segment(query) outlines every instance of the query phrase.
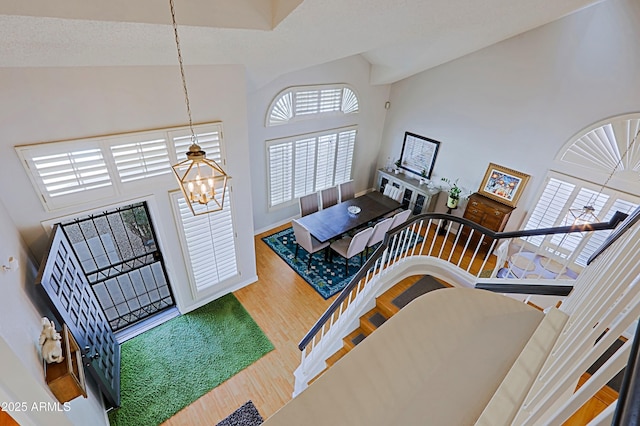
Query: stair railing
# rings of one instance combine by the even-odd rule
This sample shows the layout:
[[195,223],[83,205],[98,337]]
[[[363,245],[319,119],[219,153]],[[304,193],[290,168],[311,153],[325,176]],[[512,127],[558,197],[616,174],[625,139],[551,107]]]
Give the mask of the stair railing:
[[[381,291],[381,284],[389,281],[384,277],[408,261],[426,263],[431,262],[448,270],[451,278],[469,287],[476,285],[483,288],[504,286],[502,293],[567,295],[572,287],[571,283],[580,271],[579,265],[572,264],[570,257],[552,257],[554,250],[544,245],[536,246],[527,241],[528,237],[585,232],[596,232],[614,229],[627,215],[617,211],[609,222],[509,232],[495,232],[463,218],[440,213],[428,213],[415,216],[403,224],[390,230],[383,241],[305,336],[298,345],[302,355],[301,363],[295,373],[296,381],[294,396],[303,390],[311,379],[325,368],[325,359],[339,349],[342,338],[356,328],[357,319]],[[541,267],[541,258],[553,263],[555,272],[550,272]],[[516,257],[520,262],[513,262]]]

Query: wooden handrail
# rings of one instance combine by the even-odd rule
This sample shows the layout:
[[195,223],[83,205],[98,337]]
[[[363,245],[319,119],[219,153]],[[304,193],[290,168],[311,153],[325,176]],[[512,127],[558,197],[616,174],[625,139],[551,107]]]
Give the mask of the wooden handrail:
[[388,231],[379,247],[374,252],[341,292],[300,342],[298,347],[302,352],[313,338],[329,320],[361,279],[363,279],[388,247],[394,236],[409,228],[416,222],[434,220],[446,220],[466,226],[494,240],[534,236],[615,229],[618,224],[627,218],[627,214],[617,211],[608,222],[603,222],[568,226],[506,232],[495,232],[467,219],[443,213],[426,213],[415,216],[404,223]]
[[476,283],[475,288],[501,293],[518,294],[538,295],[559,296],[564,297],[568,295],[574,287],[570,285],[558,285],[536,284],[514,284],[510,283],[506,284],[486,283]]

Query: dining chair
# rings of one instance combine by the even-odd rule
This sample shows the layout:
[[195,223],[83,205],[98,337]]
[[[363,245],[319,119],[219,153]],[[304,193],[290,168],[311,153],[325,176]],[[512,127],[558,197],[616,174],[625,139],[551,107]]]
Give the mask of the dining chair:
[[407,221],[412,211],[408,209],[406,210],[401,211],[393,216],[393,221],[390,227],[390,229],[392,229],[402,224]]
[[373,232],[373,228],[369,227],[356,233],[353,237],[345,237],[331,244],[330,248],[341,256],[345,258],[345,273],[348,273],[348,265],[349,259],[360,253],[360,264],[363,265],[363,254],[370,237]]
[[355,197],[354,183],[352,179],[351,181],[341,183],[339,186],[340,192],[340,202],[343,202],[347,200],[352,199]]
[[300,209],[301,217],[305,216],[318,211],[319,209],[318,195],[315,191],[314,193],[303,196],[299,198]]
[[386,233],[391,227],[393,220],[392,216],[377,223],[376,223],[369,239],[366,246],[365,259],[368,255],[368,250],[383,240]]
[[308,255],[307,269],[309,269],[313,254],[329,246],[329,242],[322,243],[315,239],[306,228],[294,219],[291,223],[296,241],[295,259],[297,259],[299,246],[308,252],[309,256]]
[[324,209],[332,206],[338,203],[338,186],[331,187],[321,190],[322,208]]

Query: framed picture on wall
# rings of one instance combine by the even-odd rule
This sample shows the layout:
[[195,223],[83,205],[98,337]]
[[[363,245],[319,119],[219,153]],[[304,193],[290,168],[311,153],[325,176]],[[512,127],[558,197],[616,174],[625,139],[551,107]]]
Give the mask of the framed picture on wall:
[[490,163],[485,174],[478,192],[487,197],[512,207],[515,207],[530,177],[529,175],[492,163]]
[[427,180],[431,177],[432,172],[438,151],[440,142],[432,139],[409,132],[405,132],[402,150],[400,160],[400,167],[405,170],[420,176],[424,170]]

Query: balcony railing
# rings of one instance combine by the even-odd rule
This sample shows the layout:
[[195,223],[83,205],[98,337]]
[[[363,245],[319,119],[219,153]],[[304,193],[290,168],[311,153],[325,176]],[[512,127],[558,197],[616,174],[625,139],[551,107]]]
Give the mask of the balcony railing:
[[343,337],[356,328],[359,317],[374,306],[376,297],[404,277],[420,274],[430,274],[458,286],[472,287],[476,286],[506,293],[517,293],[521,300],[531,302],[533,295],[544,295],[542,299],[551,297],[550,304],[554,304],[571,290],[573,282],[582,271],[582,267],[574,262],[570,256],[558,256],[555,249],[546,245],[535,246],[526,240],[531,236],[585,232],[597,232],[614,229],[627,215],[617,212],[610,221],[602,223],[511,232],[494,232],[466,219],[440,213],[429,213],[413,217],[404,224],[389,231],[383,241],[298,345],[303,355],[300,366],[296,371],[295,395],[304,389],[309,380],[325,369],[325,359],[339,349]]

